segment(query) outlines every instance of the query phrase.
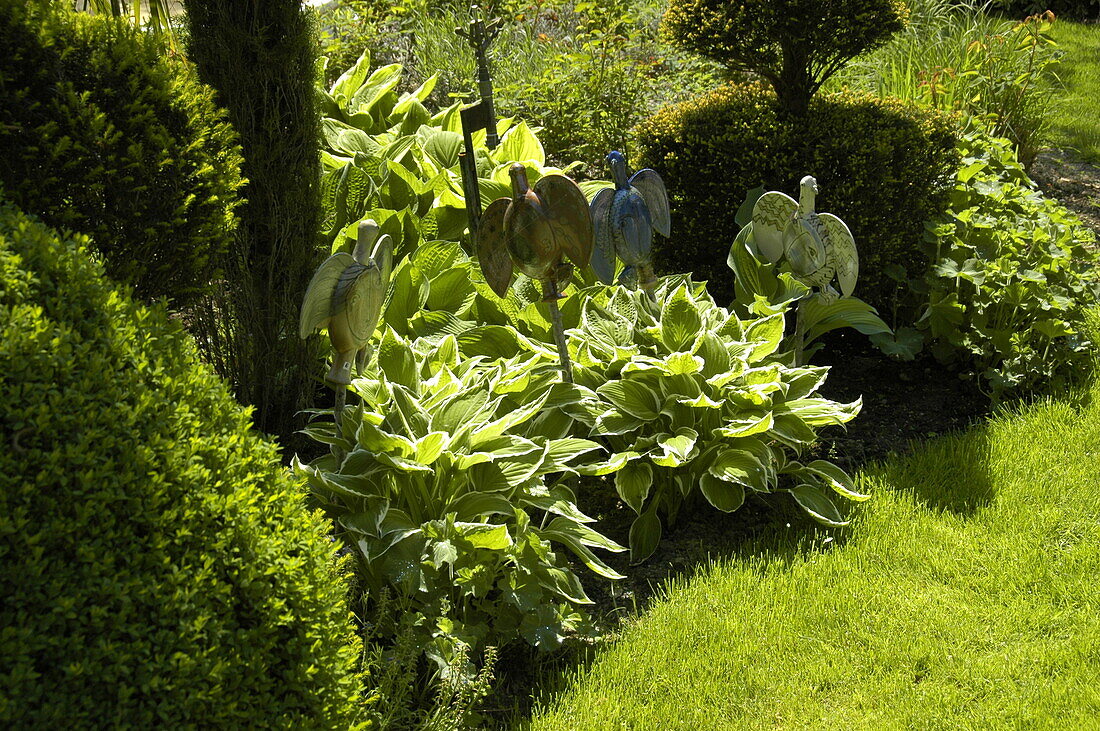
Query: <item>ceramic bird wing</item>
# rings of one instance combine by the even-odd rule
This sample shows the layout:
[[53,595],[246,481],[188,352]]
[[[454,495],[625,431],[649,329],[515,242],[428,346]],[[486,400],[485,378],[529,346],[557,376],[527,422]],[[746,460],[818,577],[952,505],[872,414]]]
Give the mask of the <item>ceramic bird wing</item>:
[[486,281],[498,297],[505,298],[513,277],[513,264],[507,246],[504,223],[505,217],[511,203],[509,198],[499,198],[490,203],[482,215],[477,234],[477,254],[480,266]]
[[850,296],[854,289],[858,276],[859,263],[857,249],[852,235],[846,224],[833,214],[823,213],[818,215],[828,236],[828,254],[835,268],[836,277],[839,283],[843,296]]
[[533,191],[539,198],[549,226],[558,245],[571,262],[579,268],[588,266],[592,258],[594,243],[594,233],[592,220],[587,200],[577,185],[572,180],[560,175],[552,174],[541,177],[533,187]]
[[[380,317],[388,287],[392,264],[392,239],[387,235],[382,235],[376,242],[367,264],[359,264],[345,271],[334,297],[334,310],[339,309],[339,300],[346,298],[347,317],[349,329],[356,341],[366,343],[373,335]],[[347,281],[346,290],[340,288]]]
[[[356,264],[345,273],[346,286],[342,281],[338,287],[338,293],[334,299],[334,310],[339,308],[339,299],[343,299],[346,310],[348,329],[356,344],[366,344],[374,333],[378,322],[386,292],[380,269],[374,261],[364,265]],[[347,288],[340,292],[341,285]]]
[[783,233],[798,212],[798,204],[793,198],[779,191],[770,191],[762,195],[755,203],[752,214],[753,236],[758,252],[771,263],[776,263],[782,258],[785,249]]
[[357,263],[350,253],[338,252],[327,259],[315,272],[306,290],[300,314],[300,338],[306,338],[311,334],[327,327],[333,312],[333,294],[344,271]]
[[378,267],[383,290],[388,289],[390,278],[392,272],[393,254],[393,243],[391,238],[388,234],[384,234],[377,241],[371,254],[371,258]]
[[665,184],[657,172],[651,169],[644,169],[636,172],[629,180],[629,185],[636,189],[642,197],[646,205],[653,228],[666,238],[670,236],[671,230],[670,208]]
[[606,284],[612,284],[614,280],[616,253],[611,217],[613,206],[617,192],[615,188],[604,188],[597,193],[590,205],[590,213],[594,228],[594,246],[591,263],[594,272],[601,281]]

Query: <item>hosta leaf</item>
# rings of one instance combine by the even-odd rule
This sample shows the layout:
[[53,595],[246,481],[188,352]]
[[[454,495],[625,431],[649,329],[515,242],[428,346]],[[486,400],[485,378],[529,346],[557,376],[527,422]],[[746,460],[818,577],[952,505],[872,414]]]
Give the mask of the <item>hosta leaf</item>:
[[703,473],[699,479],[699,487],[709,503],[716,508],[725,512],[732,512],[741,507],[745,499],[744,487],[739,483],[722,480],[709,473]]
[[512,516],[514,508],[513,503],[506,497],[497,493],[469,492],[448,505],[448,509],[456,513],[458,519],[469,520],[488,515],[499,515]]
[[[557,542],[565,546],[571,551],[591,570],[597,574],[606,578],[615,580],[625,578],[598,558],[582,541],[578,534],[572,530],[555,530],[548,529],[535,531],[539,536],[545,540]],[[609,541],[611,545],[617,548],[607,550],[622,550],[617,545]],[[582,528],[577,524],[567,523],[572,528]],[[552,524],[562,520],[562,518],[555,518]]]
[[661,406],[657,396],[650,388],[634,380],[625,379],[606,383],[595,390],[609,401],[619,410],[636,418],[648,421],[656,419],[659,414]]
[[815,475],[827,484],[837,493],[849,499],[856,501],[864,501],[870,498],[869,495],[860,493],[856,490],[854,481],[847,473],[835,464],[822,460],[816,460],[805,465],[805,470]]
[[523,406],[509,411],[499,418],[493,421],[473,430],[470,437],[470,445],[476,448],[488,441],[501,435],[528,421],[540,411],[549,394],[549,390],[539,398]]
[[420,378],[417,372],[416,356],[412,352],[412,348],[391,328],[386,328],[386,332],[382,336],[382,342],[378,344],[378,364],[389,383],[402,385],[415,392],[419,389]]
[[756,363],[775,352],[778,348],[784,332],[784,316],[782,312],[756,320],[745,329],[744,340],[754,344],[749,357],[749,362]]
[[743,437],[755,435],[770,430],[773,425],[773,416],[770,411],[760,416],[755,416],[729,421],[726,426],[713,430],[716,435],[724,437]]
[[641,454],[635,451],[626,451],[611,455],[606,461],[581,465],[577,466],[577,472],[583,475],[592,476],[600,476],[610,474],[616,472],[621,469],[629,462],[639,458]]
[[669,374],[690,374],[698,372],[702,370],[704,363],[704,359],[686,352],[676,352],[666,357],[664,361],[665,366]]
[[844,424],[857,416],[862,406],[862,398],[847,404],[835,402],[821,398],[805,398],[786,401],[782,406],[777,408],[795,415],[808,425],[818,427],[823,426]]
[[649,496],[653,481],[653,470],[649,463],[643,460],[637,460],[626,464],[615,474],[615,484],[617,493],[626,504],[637,513],[641,513],[645,501]]
[[714,477],[724,481],[738,483],[759,492],[768,492],[767,472],[764,464],[750,451],[739,449],[732,449],[722,448],[717,454],[708,468],[708,472]]
[[465,426],[471,426],[483,421],[483,414],[491,414],[493,409],[489,405],[489,394],[483,389],[468,389],[452,397],[432,412],[431,419],[431,425],[434,430],[456,433]]
[[671,468],[678,467],[689,461],[694,452],[695,444],[699,434],[691,428],[681,427],[674,435],[666,434],[660,434],[657,438],[657,445],[661,448],[660,452],[652,452],[650,456],[653,462],[658,465]]
[[385,453],[380,453],[376,455],[378,461],[402,472],[423,472],[432,473],[433,471],[431,467],[413,460]]
[[543,568],[536,571],[535,575],[540,585],[549,590],[575,604],[582,605],[589,605],[594,603],[586,594],[577,576],[572,572],[554,568]]
[[580,456],[589,452],[602,448],[600,444],[591,440],[575,438],[564,438],[551,440],[547,457],[556,465],[563,466]]
[[502,138],[494,156],[500,163],[510,163],[518,161],[532,161],[541,166],[545,165],[545,152],[541,144],[525,122],[520,122],[519,124],[511,128]]
[[661,321],[661,338],[665,346],[671,351],[679,351],[693,343],[700,330],[702,323],[697,304],[690,298],[686,286],[681,286],[676,289],[669,298],[665,300],[662,310]]
[[715,401],[711,399],[705,394],[701,394],[695,398],[685,397],[680,397],[676,399],[677,403],[695,408],[720,409],[725,405],[726,401]]
[[786,395],[787,399],[799,399],[812,395],[824,382],[829,372],[829,367],[802,367],[793,369],[785,369],[782,376],[788,387]]
[[631,559],[631,564],[636,565],[648,558],[655,552],[660,541],[662,530],[661,523],[654,510],[650,509],[640,515],[633,521],[629,533],[629,539]]
[[443,451],[449,440],[449,435],[443,432],[436,431],[428,434],[417,441],[413,453],[413,459],[417,462],[427,465],[431,465],[439,458]]
[[854,298],[841,298],[825,305],[820,297],[815,296],[803,301],[800,305],[803,316],[804,338],[807,343],[819,337],[826,332],[836,329],[850,327],[865,335],[874,335],[892,332],[885,322],[878,317],[874,308],[862,300]]
[[476,548],[497,551],[501,551],[512,545],[512,540],[509,534],[507,525],[500,524],[455,522],[455,530]]
[[845,520],[834,504],[819,488],[809,484],[802,484],[789,490],[797,504],[811,516],[816,521],[825,525],[837,527],[847,525],[849,521]]
[[816,441],[817,437],[816,433],[797,416],[790,414],[780,414],[774,418],[773,424],[769,433],[789,445],[803,445],[810,444]]
[[575,503],[575,497],[569,489],[561,484],[549,489],[543,486],[536,486],[521,494],[518,499],[523,507],[532,506],[549,513],[562,516],[578,523],[592,523],[596,520],[581,512]]

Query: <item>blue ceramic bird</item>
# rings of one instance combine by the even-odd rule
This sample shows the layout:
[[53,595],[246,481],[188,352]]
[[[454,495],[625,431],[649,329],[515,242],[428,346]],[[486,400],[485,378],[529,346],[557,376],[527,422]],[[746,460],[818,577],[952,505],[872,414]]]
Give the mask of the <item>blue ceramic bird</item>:
[[602,282],[610,285],[614,279],[616,256],[626,264],[620,279],[636,274],[641,288],[650,293],[657,283],[651,260],[653,229],[667,238],[670,234],[670,214],[666,188],[660,176],[652,169],[643,169],[628,178],[626,159],[619,151],[611,151],[606,159],[611,170],[615,187],[602,189],[591,202],[590,209],[595,231],[595,245],[591,262],[594,271]]

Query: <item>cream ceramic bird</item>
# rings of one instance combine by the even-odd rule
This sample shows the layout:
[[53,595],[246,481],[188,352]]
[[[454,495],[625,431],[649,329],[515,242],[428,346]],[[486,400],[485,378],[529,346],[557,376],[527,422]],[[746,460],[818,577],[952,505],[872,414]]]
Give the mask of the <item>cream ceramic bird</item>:
[[800,182],[800,197],[798,202],[778,191],[767,192],[756,201],[752,216],[754,242],[760,254],[770,262],[776,263],[785,256],[797,278],[808,286],[817,288],[827,295],[836,296],[830,285],[835,275],[842,296],[849,296],[854,289],[858,274],[858,255],[852,234],[844,222],[833,214],[815,212],[815,199],[819,189],[816,180],[811,176],[805,176]]
[[353,360],[357,371],[362,369],[369,357],[369,342],[377,326],[389,281],[392,264],[392,243],[389,235],[381,235],[378,225],[372,219],[359,223],[356,245],[352,254],[341,252],[331,255],[316,271],[306,291],[300,315],[300,336],[304,338],[326,327],[335,353],[332,365],[325,378],[341,395],[351,380]]

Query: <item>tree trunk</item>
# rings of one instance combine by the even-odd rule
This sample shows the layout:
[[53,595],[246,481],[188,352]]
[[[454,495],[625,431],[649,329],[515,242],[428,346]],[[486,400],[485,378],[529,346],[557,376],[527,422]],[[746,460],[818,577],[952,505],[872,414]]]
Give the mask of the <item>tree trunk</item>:
[[788,117],[802,117],[807,113],[810,101],[816,89],[816,84],[809,68],[809,55],[806,49],[794,44],[784,44],[783,49],[783,62],[775,89],[781,111]]

